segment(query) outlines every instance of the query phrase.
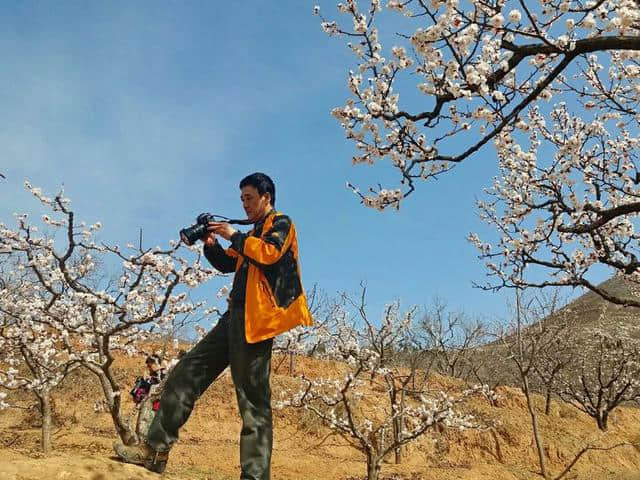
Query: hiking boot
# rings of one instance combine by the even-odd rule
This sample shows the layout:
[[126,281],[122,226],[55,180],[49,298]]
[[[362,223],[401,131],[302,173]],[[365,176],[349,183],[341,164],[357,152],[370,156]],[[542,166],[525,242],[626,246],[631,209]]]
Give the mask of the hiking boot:
[[116,455],[124,462],[143,466],[150,471],[157,473],[163,473],[165,469],[168,458],[168,452],[157,452],[145,443],[129,446],[119,443],[115,443],[114,448]]

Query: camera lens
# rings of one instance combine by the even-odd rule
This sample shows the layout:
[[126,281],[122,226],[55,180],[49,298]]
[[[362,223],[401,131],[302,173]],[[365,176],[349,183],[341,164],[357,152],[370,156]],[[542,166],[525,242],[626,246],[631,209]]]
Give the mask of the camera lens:
[[190,246],[194,244],[197,240],[202,239],[205,235],[207,230],[206,226],[200,224],[196,224],[191,226],[180,231],[180,237],[184,243]]

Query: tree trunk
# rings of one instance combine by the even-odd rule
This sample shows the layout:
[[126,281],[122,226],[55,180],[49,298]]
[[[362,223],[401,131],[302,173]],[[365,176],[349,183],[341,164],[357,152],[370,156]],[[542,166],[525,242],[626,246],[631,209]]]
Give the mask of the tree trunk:
[[596,419],[598,428],[602,431],[606,432],[608,428],[608,411],[604,410],[606,411],[599,411]]
[[293,352],[288,355],[290,356],[289,361],[289,376],[293,376],[294,369],[295,365],[295,360]]
[[400,445],[398,441],[402,427],[401,428],[402,421],[401,417],[396,417],[393,422],[394,437],[396,438],[395,443],[399,445],[397,445],[395,449],[395,464],[401,464],[403,459],[403,449],[402,445]]
[[531,419],[532,427],[537,450],[541,474],[545,479],[549,479],[546,469],[545,452],[543,442],[538,428],[537,417],[534,406],[533,406],[528,383],[527,375],[522,375],[522,389],[527,401],[527,406]]
[[[398,464],[402,463],[403,459],[403,451],[404,449],[401,443],[402,439],[401,437],[403,428],[404,416],[401,414],[394,418],[393,424],[394,442],[398,445],[395,449],[395,463]],[[404,389],[400,393],[400,411],[404,411]]]
[[381,459],[375,458],[375,460],[371,454],[367,454],[367,480],[378,480],[380,475],[380,465]]
[[107,404],[117,433],[125,445],[132,445],[137,443],[138,441],[137,435],[133,432],[128,424],[122,416],[121,405],[120,390],[115,391],[105,391],[105,395],[107,398]]
[[82,364],[98,377],[105,397],[106,403],[112,418],[114,426],[118,435],[125,445],[132,445],[138,442],[137,436],[128,423],[122,415],[121,406],[121,391],[114,379],[108,366],[104,368],[94,365]]
[[545,401],[545,414],[547,417],[550,413],[551,393],[551,388],[547,387]]
[[51,450],[51,438],[52,416],[52,410],[50,393],[46,391],[38,395],[42,420],[41,435],[41,445],[43,453],[49,453]]
[[[385,378],[388,386],[388,390],[391,412],[394,417],[392,421],[392,444],[397,446],[394,447],[395,461],[396,465],[402,463],[402,450],[401,437],[402,433],[403,417],[401,414],[397,414],[397,411],[402,412],[404,407],[404,389],[396,389],[395,380],[391,374],[388,374]],[[400,392],[400,401],[396,411],[396,408],[398,392]]]
[[520,291],[516,290],[517,333],[518,357],[516,360],[521,380],[521,389],[526,397],[527,407],[530,415],[533,433],[539,462],[540,472],[542,476],[545,480],[549,478],[546,470],[545,453],[542,437],[539,430],[534,406],[532,402],[528,379],[529,368],[524,367],[525,356],[523,346],[521,328],[521,316]]

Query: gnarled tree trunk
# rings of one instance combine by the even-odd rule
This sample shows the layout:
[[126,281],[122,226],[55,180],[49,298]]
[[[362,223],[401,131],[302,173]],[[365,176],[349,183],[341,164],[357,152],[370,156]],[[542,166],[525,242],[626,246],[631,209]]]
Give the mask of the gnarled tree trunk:
[[52,407],[50,392],[47,390],[37,394],[39,403],[42,422],[41,433],[41,448],[44,453],[49,453],[51,449]]

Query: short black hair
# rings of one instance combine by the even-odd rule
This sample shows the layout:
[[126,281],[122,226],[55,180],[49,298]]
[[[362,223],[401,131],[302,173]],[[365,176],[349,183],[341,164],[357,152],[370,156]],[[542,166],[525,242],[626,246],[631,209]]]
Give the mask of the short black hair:
[[256,172],[247,176],[240,181],[239,188],[241,189],[247,186],[253,186],[261,196],[268,192],[271,198],[270,202],[272,207],[275,206],[275,184],[269,176],[260,172]]

